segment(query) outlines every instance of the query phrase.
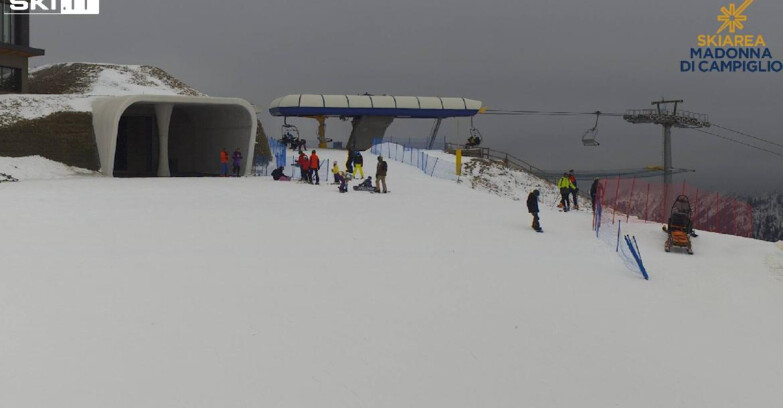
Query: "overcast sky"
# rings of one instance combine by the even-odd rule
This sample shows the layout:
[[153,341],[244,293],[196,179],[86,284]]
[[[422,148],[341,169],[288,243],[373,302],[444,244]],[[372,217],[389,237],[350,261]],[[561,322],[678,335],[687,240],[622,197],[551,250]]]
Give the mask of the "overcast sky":
[[[783,74],[679,73],[679,60],[687,59],[698,34],[715,34],[720,7],[728,4],[728,0],[661,0],[645,2],[622,0],[565,1],[371,0],[245,0],[225,1],[203,0],[102,0],[100,16],[32,16],[31,45],[46,49],[46,56],[33,59],[32,65],[73,61],[155,65],[212,96],[238,96],[265,108],[275,97],[295,93],[377,94],[469,97],[495,109],[622,112],[630,108],[649,108],[651,101],[662,97],[686,99],[685,109],[709,114],[712,122],[783,144]],[[599,125],[600,148],[583,147],[579,138],[595,121],[589,117],[503,117],[483,115],[475,119],[489,147],[508,151],[544,169],[620,169],[662,164],[662,140],[660,126],[628,124],[617,118],[604,118]],[[687,180],[704,188],[748,192],[783,188],[783,158],[691,131],[674,130],[674,166],[696,170]],[[775,58],[783,60],[783,1],[757,0],[747,9],[748,21],[743,34],[762,34]],[[424,140],[432,121],[396,121],[386,136]],[[445,121],[443,133],[449,140],[465,140],[468,122]],[[330,138],[346,141],[350,128],[336,119],[326,122]],[[278,134],[282,120],[265,114],[260,117],[269,135]],[[314,120],[297,119],[302,135],[314,141]],[[783,148],[758,144],[782,154]],[[747,143],[754,140],[723,132]]]

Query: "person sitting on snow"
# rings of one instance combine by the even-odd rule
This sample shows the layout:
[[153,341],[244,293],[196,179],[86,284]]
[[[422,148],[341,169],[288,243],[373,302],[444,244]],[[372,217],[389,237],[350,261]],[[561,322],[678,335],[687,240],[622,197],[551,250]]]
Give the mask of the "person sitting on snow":
[[338,191],[341,193],[345,193],[348,192],[348,181],[345,172],[340,172],[340,173],[335,175],[335,176],[339,183]]
[[373,177],[369,176],[363,182],[359,184],[359,187],[373,187],[372,184],[372,178]]
[[274,180],[279,181],[289,181],[291,177],[289,177],[284,174],[284,167],[281,166],[274,170],[273,170],[271,174]]

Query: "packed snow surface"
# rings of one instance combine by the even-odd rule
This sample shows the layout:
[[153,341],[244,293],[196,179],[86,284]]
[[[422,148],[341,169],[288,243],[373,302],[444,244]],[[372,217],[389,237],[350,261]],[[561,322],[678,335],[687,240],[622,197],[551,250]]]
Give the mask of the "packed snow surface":
[[[649,282],[627,270],[612,248],[593,237],[589,212],[561,213],[542,202],[543,235],[532,231],[524,203],[427,176],[414,167],[390,161],[387,180],[391,194],[337,193],[323,165],[320,187],[263,178],[120,179],[84,176],[0,184],[2,269],[0,283],[0,405],[11,407],[574,407],[773,407],[783,402],[783,324],[783,281],[771,262],[783,262],[783,253],[772,243],[706,233],[694,240],[695,255],[663,252],[664,235],[659,225],[631,223],[626,231],[636,235],[651,278]],[[338,158],[343,168],[345,152],[321,151],[321,159]],[[365,153],[366,169],[373,169],[376,157]]]
[[16,158],[0,157],[0,172],[14,177],[19,180],[30,180],[53,179],[90,175],[97,175],[98,173],[85,169],[70,166],[44,158],[40,156],[17,157]]

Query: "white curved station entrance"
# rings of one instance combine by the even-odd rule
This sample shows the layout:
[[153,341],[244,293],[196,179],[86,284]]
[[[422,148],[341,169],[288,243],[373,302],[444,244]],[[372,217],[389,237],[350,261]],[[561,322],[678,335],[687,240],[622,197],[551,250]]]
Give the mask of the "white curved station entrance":
[[220,151],[224,148],[230,153],[239,148],[244,157],[240,174],[249,175],[252,167],[257,121],[255,110],[247,101],[235,98],[198,97],[169,95],[133,95],[99,98],[93,102],[93,126],[103,174],[112,177],[140,177],[207,176],[220,174]]

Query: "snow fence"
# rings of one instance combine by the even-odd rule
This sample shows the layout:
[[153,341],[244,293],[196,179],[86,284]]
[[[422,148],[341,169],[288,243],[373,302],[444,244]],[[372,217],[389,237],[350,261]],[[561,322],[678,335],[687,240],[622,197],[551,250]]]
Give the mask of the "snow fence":
[[611,246],[622,260],[626,267],[633,272],[640,274],[644,279],[649,280],[649,276],[642,259],[641,254],[636,241],[636,237],[627,234],[623,235],[622,226],[622,220],[618,220],[614,221],[610,213],[604,214],[603,207],[600,200],[596,200],[595,212],[593,218],[593,228],[599,240]]
[[616,215],[628,219],[631,215],[645,221],[664,223],[668,221],[672,205],[680,194],[688,197],[693,210],[692,218],[694,229],[744,237],[753,237],[753,206],[737,198],[703,190],[690,185],[683,180],[682,184],[672,185],[668,188],[662,183],[652,183],[634,178],[624,178],[618,177],[603,179],[599,186],[601,202],[605,208],[611,207],[613,212],[610,216],[614,219]]
[[440,158],[433,154],[434,151],[410,147],[390,142],[376,142],[371,148],[371,153],[377,155],[393,160],[411,165],[418,168],[429,176],[448,180],[457,181],[458,177],[456,171],[455,163]]
[[287,145],[272,137],[268,137],[269,145],[272,156],[273,155],[275,162],[275,168],[284,167],[285,169],[286,163]]

